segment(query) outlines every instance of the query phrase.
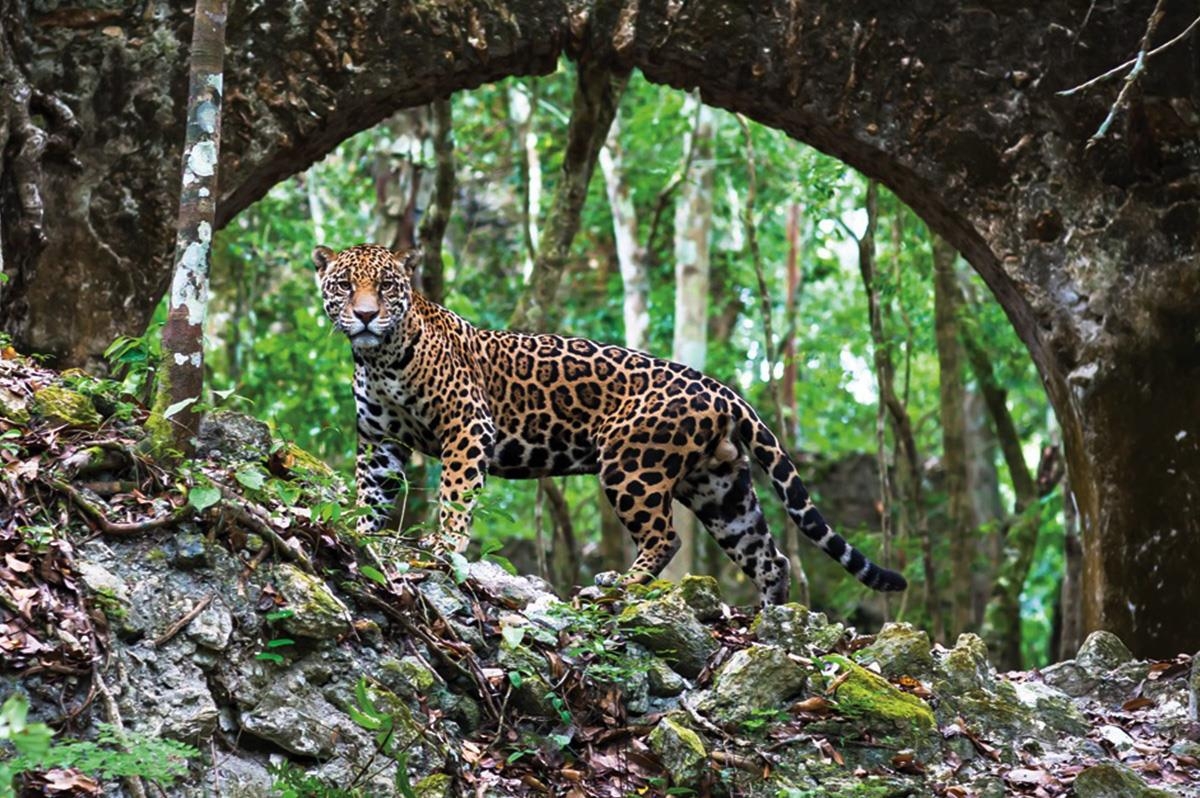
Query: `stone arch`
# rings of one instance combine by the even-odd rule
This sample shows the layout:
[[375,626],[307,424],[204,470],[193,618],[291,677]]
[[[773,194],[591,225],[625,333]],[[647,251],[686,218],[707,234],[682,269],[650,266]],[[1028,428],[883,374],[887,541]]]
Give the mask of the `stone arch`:
[[[1200,603],[1200,424],[1200,347],[1195,334],[1200,277],[1195,258],[1200,245],[1200,48],[1189,38],[1158,57],[1111,133],[1089,151],[1084,143],[1109,110],[1116,86],[1060,98],[1054,92],[1095,76],[1132,54],[1153,4],[1149,0],[1088,7],[1064,0],[983,6],[919,3],[900,9],[877,0],[690,0],[570,0],[422,3],[349,0],[322,9],[267,2],[235,4],[228,44],[220,221],[227,221],[277,182],[395,110],[509,75],[548,72],[562,53],[640,69],[652,81],[700,91],[706,102],[740,112],[831,154],[887,185],[961,251],[986,280],[1031,352],[1063,427],[1073,491],[1085,538],[1084,624],[1118,633],[1143,655],[1200,648],[1200,629],[1175,607]],[[72,96],[82,129],[78,169],[48,167],[45,250],[16,251],[4,244],[5,268],[21,278],[0,297],[5,325],[24,343],[82,363],[117,333],[137,333],[167,282],[181,123],[174,109],[181,96],[189,22],[184,8],[162,6],[155,13],[21,19],[32,36],[25,75],[44,93]],[[54,312],[66,294],[86,295],[95,312],[66,320]],[[1191,21],[1172,9],[1159,26],[1165,39]],[[7,243],[13,192],[0,192]]]

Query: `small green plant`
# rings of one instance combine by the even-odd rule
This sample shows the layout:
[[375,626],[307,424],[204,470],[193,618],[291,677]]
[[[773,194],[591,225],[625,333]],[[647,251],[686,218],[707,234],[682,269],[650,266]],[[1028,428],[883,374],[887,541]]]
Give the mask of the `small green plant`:
[[109,362],[113,372],[120,380],[123,391],[139,398],[145,403],[149,402],[153,391],[155,369],[161,358],[160,335],[161,324],[150,325],[144,335],[138,337],[120,336],[105,350],[104,356]]
[[75,769],[103,780],[127,777],[140,777],[167,786],[187,773],[187,760],[200,755],[196,749],[177,741],[121,732],[106,724],[101,724],[95,741],[53,741],[54,732],[43,722],[28,723],[28,703],[24,696],[14,693],[0,707],[0,755],[11,748],[11,755],[0,760],[0,798],[14,798],[13,780],[22,773],[58,768]]
[[603,607],[586,605],[578,609],[562,603],[551,608],[551,614],[567,621],[566,629],[571,635],[563,653],[570,659],[583,665],[584,672],[589,678],[604,684],[625,684],[633,682],[651,668],[651,661],[643,657],[632,657],[626,653],[624,643],[626,635],[639,633],[639,629],[620,626],[617,617]]
[[751,710],[750,717],[742,721],[741,725],[745,732],[752,734],[762,731],[771,725],[785,721],[789,716],[786,711],[779,709],[763,709],[757,708]]
[[382,754],[396,761],[395,785],[402,798],[417,798],[408,776],[408,749],[415,739],[401,743],[396,737],[397,721],[396,717],[378,708],[369,691],[365,678],[360,677],[355,687],[355,703],[347,708],[350,716],[361,728],[372,733],[376,744],[375,755]]
[[[294,645],[295,640],[284,637],[273,637],[265,643],[264,650],[255,654],[255,659],[262,661],[267,661],[277,665],[283,664],[286,658],[274,649],[282,648]],[[265,617],[268,623],[272,625],[276,622],[294,616],[294,611],[290,609],[281,609],[266,613]]]

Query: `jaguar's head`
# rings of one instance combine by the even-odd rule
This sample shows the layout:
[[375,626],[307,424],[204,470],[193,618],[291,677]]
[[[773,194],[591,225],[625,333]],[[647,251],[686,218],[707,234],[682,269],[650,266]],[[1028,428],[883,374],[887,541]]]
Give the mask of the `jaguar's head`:
[[392,332],[400,323],[412,302],[411,275],[422,253],[417,248],[396,253],[383,246],[364,244],[336,252],[319,245],[313,253],[317,282],[321,290],[325,309],[337,328],[346,334],[356,349],[375,347],[386,341]]

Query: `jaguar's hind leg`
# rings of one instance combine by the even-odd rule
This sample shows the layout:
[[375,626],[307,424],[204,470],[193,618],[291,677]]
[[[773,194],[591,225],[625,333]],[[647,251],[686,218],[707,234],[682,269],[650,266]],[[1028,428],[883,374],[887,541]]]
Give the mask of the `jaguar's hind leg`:
[[769,530],[751,480],[750,466],[742,458],[724,462],[709,462],[688,474],[675,488],[674,496],[692,510],[725,551],[757,585],[763,605],[786,603],[788,599],[790,584],[788,559],[779,552]]

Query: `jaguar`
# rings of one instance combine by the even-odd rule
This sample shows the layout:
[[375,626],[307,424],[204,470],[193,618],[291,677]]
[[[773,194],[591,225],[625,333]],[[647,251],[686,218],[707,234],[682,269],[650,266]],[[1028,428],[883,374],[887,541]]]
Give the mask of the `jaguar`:
[[775,546],[752,481],[751,460],[762,468],[789,515],[806,537],[866,586],[883,592],[906,588],[903,575],[876,565],[834,531],[814,505],[793,461],[751,406],[729,387],[690,367],[626,348],[575,337],[481,329],[415,291],[411,280],[423,254],[416,248],[398,251],[366,243],[335,252],[321,245],[312,256],[326,313],[352,346],[358,441],[356,475],[360,512],[357,531],[373,535],[384,528],[403,483],[404,467],[412,450],[441,460],[438,527],[429,544],[437,551],[463,551],[468,543],[472,509],[487,476],[524,478],[597,473],[609,503],[637,546],[637,555],[620,583],[646,582],[657,576],[678,551],[681,542],[672,526],[672,499],[691,509],[726,553],[756,585],[763,605],[786,602],[790,588],[789,561]]

